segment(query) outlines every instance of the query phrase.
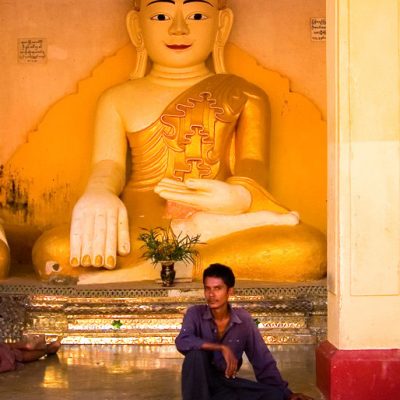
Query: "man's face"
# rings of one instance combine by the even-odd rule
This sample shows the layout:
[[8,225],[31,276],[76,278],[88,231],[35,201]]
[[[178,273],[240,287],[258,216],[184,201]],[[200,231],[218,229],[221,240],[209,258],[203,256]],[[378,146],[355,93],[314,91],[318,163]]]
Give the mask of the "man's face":
[[212,51],[219,24],[218,0],[142,0],[140,14],[140,24],[146,49],[152,61],[162,66],[176,68],[188,68],[204,62]]
[[219,309],[224,307],[228,304],[229,296],[233,294],[233,288],[228,288],[227,286],[221,278],[213,277],[206,277],[204,284],[204,293],[206,301],[208,305],[211,309]]

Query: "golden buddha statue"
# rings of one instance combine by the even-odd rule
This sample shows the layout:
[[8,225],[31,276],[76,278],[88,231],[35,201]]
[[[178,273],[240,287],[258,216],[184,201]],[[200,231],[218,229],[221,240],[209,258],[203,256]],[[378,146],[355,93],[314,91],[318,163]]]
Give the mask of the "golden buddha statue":
[[[295,281],[319,279],[326,273],[326,238],[317,230],[300,222],[299,215],[278,204],[266,189],[268,182],[268,140],[270,125],[269,99],[261,89],[239,77],[225,73],[224,49],[233,21],[233,14],[224,1],[212,0],[138,1],[127,17],[128,32],[137,52],[137,64],[130,81],[109,89],[99,98],[96,119],[92,171],[85,192],[75,205],[70,228],[61,227],[45,232],[34,246],[33,259],[36,270],[44,280],[53,274],[80,276],[80,283],[102,283],[149,279],[146,275],[137,237],[141,227],[170,226],[177,233],[200,234],[205,244],[200,249],[202,266],[217,261],[232,266],[238,279],[274,281]],[[126,156],[129,151],[131,158],[131,170],[126,183]],[[200,276],[201,268],[194,270],[194,278]],[[208,67],[210,54],[214,70]]]
[[4,230],[0,222],[0,279],[6,278],[8,275],[9,270],[10,266],[10,254],[9,249]]

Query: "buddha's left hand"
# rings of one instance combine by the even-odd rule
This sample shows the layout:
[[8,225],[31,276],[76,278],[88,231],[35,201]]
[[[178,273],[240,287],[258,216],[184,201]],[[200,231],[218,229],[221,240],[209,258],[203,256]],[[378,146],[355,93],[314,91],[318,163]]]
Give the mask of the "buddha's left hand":
[[251,204],[251,195],[249,191],[242,186],[228,183],[219,180],[203,179],[197,179],[191,178],[184,182],[179,182],[165,177],[153,190],[161,197],[169,201],[173,201],[187,205],[203,211],[226,214],[239,214],[247,211]]

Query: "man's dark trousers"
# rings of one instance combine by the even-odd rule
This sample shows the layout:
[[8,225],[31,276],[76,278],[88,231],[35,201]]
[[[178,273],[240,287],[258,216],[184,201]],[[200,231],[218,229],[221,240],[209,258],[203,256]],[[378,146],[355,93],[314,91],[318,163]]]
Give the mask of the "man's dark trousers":
[[193,350],[186,354],[182,369],[182,400],[284,400],[284,394],[281,388],[267,385],[241,378],[229,379],[227,378],[211,364],[211,358],[212,353],[200,350]]

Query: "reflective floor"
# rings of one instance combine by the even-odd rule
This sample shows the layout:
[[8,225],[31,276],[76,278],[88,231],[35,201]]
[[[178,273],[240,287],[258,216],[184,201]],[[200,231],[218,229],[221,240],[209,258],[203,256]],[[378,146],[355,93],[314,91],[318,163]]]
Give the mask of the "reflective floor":
[[[123,400],[127,399],[176,400],[180,399],[180,372],[182,357],[173,346],[85,345],[87,346],[64,345],[57,355],[24,365],[16,371],[0,374],[0,399],[37,400],[73,400],[77,399],[88,400]],[[289,381],[290,386],[293,391],[307,394],[317,400],[324,400],[315,385],[314,345],[285,345],[283,346],[270,346],[284,378]],[[241,377],[252,378],[251,366],[246,361],[240,372]]]

